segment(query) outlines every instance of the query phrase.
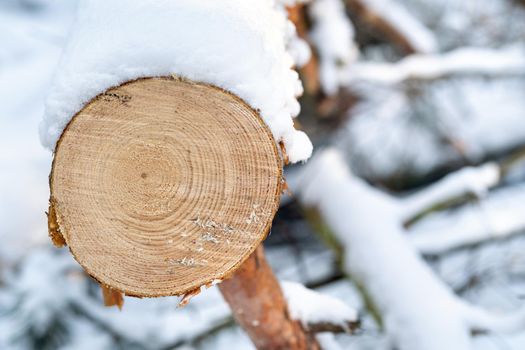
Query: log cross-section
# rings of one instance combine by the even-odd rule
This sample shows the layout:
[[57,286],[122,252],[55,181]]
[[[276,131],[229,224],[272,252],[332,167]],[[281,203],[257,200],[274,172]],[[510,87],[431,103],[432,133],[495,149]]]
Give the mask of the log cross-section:
[[239,98],[216,87],[175,78],[148,78],[127,83],[101,94],[84,107],[69,123],[57,144],[50,180],[51,193],[50,230],[55,242],[67,244],[75,258],[91,276],[112,290],[134,296],[149,297],[186,294],[230,275],[245,261],[266,236],[278,206],[282,176],[282,163],[273,137],[259,115]]

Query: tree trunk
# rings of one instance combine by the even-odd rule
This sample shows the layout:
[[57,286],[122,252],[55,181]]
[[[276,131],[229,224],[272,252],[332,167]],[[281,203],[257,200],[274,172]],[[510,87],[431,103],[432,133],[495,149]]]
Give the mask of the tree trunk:
[[299,322],[290,318],[285,300],[278,281],[273,273],[271,268],[265,259],[263,247],[259,246],[256,250],[233,275],[231,279],[226,280],[219,285],[224,298],[231,307],[234,317],[238,323],[247,333],[257,348],[267,350],[279,349],[298,350],[308,349],[312,350],[319,349],[319,345],[313,335],[306,332]]

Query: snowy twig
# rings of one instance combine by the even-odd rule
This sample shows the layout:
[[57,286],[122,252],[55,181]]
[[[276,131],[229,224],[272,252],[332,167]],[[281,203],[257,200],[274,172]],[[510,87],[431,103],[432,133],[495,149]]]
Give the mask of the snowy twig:
[[346,0],[347,4],[356,14],[359,20],[365,22],[386,37],[409,53],[429,53],[437,51],[438,45],[434,34],[400,4],[392,0]]
[[435,255],[452,252],[458,249],[477,245],[490,240],[504,239],[525,230],[525,217],[523,213],[525,209],[525,188],[521,186],[514,186],[508,189],[501,189],[488,196],[477,204],[462,208],[450,213],[438,213],[411,228],[410,241],[423,255]]
[[433,207],[439,206],[445,202],[456,199],[467,194],[472,194],[478,198],[482,197],[487,193],[488,189],[496,185],[500,179],[500,173],[499,166],[494,163],[488,163],[478,167],[465,167],[458,171],[451,174],[434,184],[409,196],[401,201],[402,210],[401,214],[404,222],[412,221],[416,217]]
[[482,48],[466,47],[442,54],[428,55],[413,55],[395,63],[386,63],[364,62],[357,63],[348,68],[343,79],[346,86],[351,86],[357,83],[370,83],[382,85],[390,85],[399,84],[411,80],[434,80],[455,75],[511,76],[525,73],[525,48],[519,44],[495,50]]

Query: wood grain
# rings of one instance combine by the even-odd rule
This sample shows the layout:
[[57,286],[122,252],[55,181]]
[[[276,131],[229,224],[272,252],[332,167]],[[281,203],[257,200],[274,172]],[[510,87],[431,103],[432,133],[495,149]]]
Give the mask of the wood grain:
[[172,78],[149,78],[126,83],[95,98],[72,119],[58,142],[50,178],[50,233],[58,243],[61,236],[77,260],[91,276],[112,289],[132,296],[149,297],[181,295],[229,275],[249,256],[266,236],[278,206],[282,176],[282,163],[272,135],[257,113],[237,97],[215,87]]

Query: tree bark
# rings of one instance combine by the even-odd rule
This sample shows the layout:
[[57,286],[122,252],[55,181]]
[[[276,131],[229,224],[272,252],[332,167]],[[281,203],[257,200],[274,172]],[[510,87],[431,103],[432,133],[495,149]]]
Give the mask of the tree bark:
[[231,279],[223,281],[219,286],[224,298],[231,307],[235,320],[247,332],[257,349],[264,350],[284,349],[295,350],[316,350],[320,348],[313,334],[308,334],[299,322],[291,319],[287,307],[280,285],[265,258],[263,248],[261,245],[244,263],[234,274]]

